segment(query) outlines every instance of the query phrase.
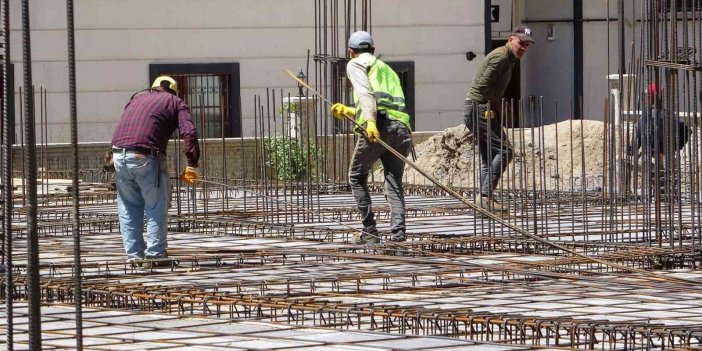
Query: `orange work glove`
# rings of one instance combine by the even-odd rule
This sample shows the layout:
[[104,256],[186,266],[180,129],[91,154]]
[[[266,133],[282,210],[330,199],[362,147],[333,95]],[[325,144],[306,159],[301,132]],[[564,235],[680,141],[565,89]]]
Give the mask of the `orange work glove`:
[[187,184],[192,185],[196,183],[199,179],[199,173],[196,167],[187,166],[180,177],[181,180]]

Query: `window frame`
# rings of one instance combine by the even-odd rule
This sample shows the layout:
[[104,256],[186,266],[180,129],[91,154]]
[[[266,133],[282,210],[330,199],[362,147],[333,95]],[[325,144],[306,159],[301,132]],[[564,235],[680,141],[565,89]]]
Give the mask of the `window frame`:
[[230,79],[228,92],[229,126],[226,137],[230,138],[242,136],[242,119],[240,101],[240,70],[238,62],[229,62],[227,63],[153,63],[149,64],[149,87],[155,78],[162,74],[230,74]]

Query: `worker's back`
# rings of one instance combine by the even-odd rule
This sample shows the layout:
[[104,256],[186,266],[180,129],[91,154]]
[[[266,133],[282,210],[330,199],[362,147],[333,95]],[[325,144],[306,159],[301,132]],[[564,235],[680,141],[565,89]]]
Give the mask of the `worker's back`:
[[[650,113],[642,115],[636,130],[636,136],[637,146],[644,152],[648,151],[651,155],[660,154],[665,154],[669,146],[666,134],[672,134],[673,147],[673,151],[677,151],[682,149],[689,139],[691,131],[687,124],[676,118],[672,125],[672,129],[666,125],[668,114],[665,110],[659,110],[653,109]],[[663,133],[668,129],[668,133]]]
[[165,152],[169,138],[179,125],[178,116],[181,111],[188,111],[188,106],[177,96],[164,91],[151,91],[137,94],[127,105],[113,136],[112,145],[118,147],[147,149]]

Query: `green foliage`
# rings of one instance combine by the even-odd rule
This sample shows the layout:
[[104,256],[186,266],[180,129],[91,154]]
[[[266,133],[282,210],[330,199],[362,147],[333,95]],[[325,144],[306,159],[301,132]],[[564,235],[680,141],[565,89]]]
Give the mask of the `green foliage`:
[[303,180],[310,176],[313,180],[317,175],[316,170],[322,167],[324,158],[323,153],[316,145],[314,139],[309,139],[307,144],[301,144],[297,138],[292,138],[284,136],[265,139],[265,148],[267,156],[266,167],[280,180]]
[[300,107],[299,103],[295,102],[284,102],[282,106],[279,111],[279,115],[286,117],[290,114],[297,114],[299,111]]

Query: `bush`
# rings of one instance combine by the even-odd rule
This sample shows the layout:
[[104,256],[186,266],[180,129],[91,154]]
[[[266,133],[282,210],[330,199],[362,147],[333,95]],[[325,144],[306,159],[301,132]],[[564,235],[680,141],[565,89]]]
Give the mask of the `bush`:
[[282,136],[265,140],[265,150],[267,155],[266,165],[278,180],[305,180],[308,176],[315,179],[316,175],[316,170],[322,166],[324,157],[321,150],[318,149],[314,139],[309,139],[306,145],[301,144],[299,139]]

